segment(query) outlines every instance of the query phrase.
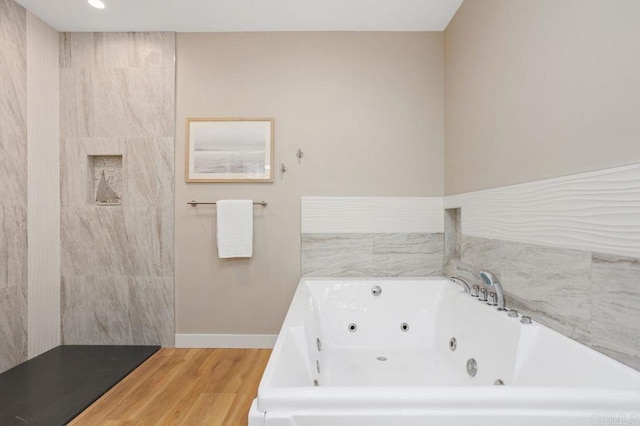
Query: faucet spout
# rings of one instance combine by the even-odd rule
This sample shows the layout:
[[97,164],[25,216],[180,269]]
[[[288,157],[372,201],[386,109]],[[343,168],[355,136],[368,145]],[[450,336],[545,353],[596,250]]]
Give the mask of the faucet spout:
[[464,289],[466,293],[470,293],[470,288],[468,284],[464,279],[457,277],[448,277],[450,280],[457,284],[461,285]]
[[498,310],[502,311],[506,310],[505,300],[504,299],[504,295],[502,287],[497,278],[492,272],[488,271],[481,271],[480,276],[484,283],[489,287],[495,287],[496,292],[498,300],[497,301]]

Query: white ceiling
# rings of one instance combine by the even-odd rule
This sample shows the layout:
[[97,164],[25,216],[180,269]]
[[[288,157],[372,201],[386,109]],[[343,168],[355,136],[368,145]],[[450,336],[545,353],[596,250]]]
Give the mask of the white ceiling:
[[463,0],[103,0],[106,5],[104,10],[95,9],[84,0],[16,0],[23,6],[59,31],[163,31],[196,32],[263,31],[440,31],[444,30]]

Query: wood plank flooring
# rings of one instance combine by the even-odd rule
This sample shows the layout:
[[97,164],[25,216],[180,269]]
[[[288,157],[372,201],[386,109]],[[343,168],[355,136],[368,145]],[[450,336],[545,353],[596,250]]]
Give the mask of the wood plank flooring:
[[69,424],[73,426],[97,426],[195,425],[246,426],[248,410],[257,392],[257,388],[271,351],[262,349],[165,349],[159,351],[77,417]]

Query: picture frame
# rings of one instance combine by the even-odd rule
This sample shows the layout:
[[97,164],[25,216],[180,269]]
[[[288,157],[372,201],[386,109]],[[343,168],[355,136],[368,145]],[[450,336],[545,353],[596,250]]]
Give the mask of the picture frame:
[[231,183],[264,182],[269,183],[273,182],[274,118],[186,118],[186,182],[224,182]]

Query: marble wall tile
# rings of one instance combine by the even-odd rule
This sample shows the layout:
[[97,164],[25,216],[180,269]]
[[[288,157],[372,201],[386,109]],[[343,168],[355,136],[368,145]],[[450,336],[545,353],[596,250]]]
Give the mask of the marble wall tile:
[[591,302],[591,283],[590,278],[591,252],[502,241],[499,273],[507,295],[506,300],[515,299],[519,302],[520,308],[527,307],[526,311],[542,323],[574,339],[586,344],[590,344]]
[[163,54],[163,67],[175,69],[176,59],[176,44],[175,33],[168,32],[164,32],[159,34],[163,35],[162,36]]
[[28,347],[27,334],[27,145],[27,65],[26,10],[13,0],[0,0],[0,76],[0,152],[2,153],[0,161],[0,373],[26,360]]
[[640,280],[640,259],[615,255],[505,241],[463,236],[462,260],[447,260],[444,269],[444,274],[462,277],[471,284],[482,285],[478,275],[480,269],[488,269],[497,274],[504,289],[507,306],[518,311],[555,330],[635,368],[640,370]]
[[26,171],[27,161],[27,133],[26,112],[27,98],[26,44],[26,10],[11,0],[2,0],[0,4],[0,50],[2,54],[0,61],[0,112],[0,152],[2,152],[2,161],[0,161],[0,189],[1,203],[6,204],[8,199],[11,204],[26,205],[27,191],[27,175]]
[[172,33],[164,32],[145,32],[141,33],[134,33],[134,64],[131,66],[144,68],[157,67],[168,67],[173,68],[175,65],[175,39]]
[[25,207],[21,206],[0,205],[0,289],[12,287],[17,287],[22,288],[26,287],[27,279],[27,212]]
[[61,208],[61,273],[65,276],[86,276],[90,275],[109,276],[115,276],[130,275],[131,265],[127,255],[127,233],[124,220],[124,211],[117,207],[87,207],[83,208]]
[[2,49],[3,57],[0,63],[0,70],[3,77],[0,81],[0,104],[4,108],[0,110],[3,115],[3,127],[7,127],[22,133],[26,126],[26,88],[27,84],[26,71],[26,10],[11,0],[1,0],[0,5],[0,45]]
[[[0,195],[2,198],[1,204],[6,204],[26,206],[27,202],[27,191],[26,186],[27,182],[26,139],[26,131],[20,135],[12,131],[6,132],[9,128],[1,129],[6,125],[2,121],[2,114],[0,111],[0,121],[2,124],[0,127],[0,151],[2,154],[2,159],[0,162]],[[0,104],[0,108],[4,107]]]
[[155,209],[159,216],[160,226],[159,230],[160,236],[159,240],[160,246],[161,277],[173,277],[175,268],[174,267],[174,210],[175,206],[173,196],[170,200],[166,200],[164,204]]
[[138,276],[162,276],[161,253],[162,238],[161,231],[162,212],[160,208],[149,207],[151,208],[128,208],[124,209],[124,222],[126,233],[126,246],[122,244],[123,250],[129,258],[131,275]]
[[93,137],[141,137],[168,136],[173,133],[172,120],[166,117],[167,112],[164,104],[163,75],[162,69],[139,69],[135,68],[123,69],[97,69],[91,70],[90,81],[90,92],[87,96],[92,100],[88,106],[87,125]]
[[483,269],[487,269],[496,273],[502,264],[501,258],[501,249],[502,245],[500,240],[492,240],[483,238],[471,237],[462,235],[461,239],[460,260],[464,264],[477,266],[477,274]]
[[412,234],[374,234],[373,245],[373,276],[425,276],[442,274],[443,260],[443,234]]
[[62,330],[65,344],[130,344],[174,346],[173,277],[108,277],[74,276],[63,277],[62,294]]
[[62,309],[62,326],[63,344],[132,344],[132,335],[129,317],[130,306],[129,299],[129,281],[127,277],[63,276],[61,301]]
[[26,288],[22,287],[11,287],[9,288],[0,288],[0,373],[9,369],[22,362],[26,361],[28,345],[27,338],[27,307]]
[[161,117],[161,132],[159,135],[163,137],[174,137],[176,129],[174,116],[175,114],[175,102],[176,80],[176,72],[174,67],[165,67],[161,69],[162,77],[162,93],[160,117]]
[[533,317],[540,322],[583,343],[590,344],[591,298],[591,284],[590,277],[591,253],[577,250],[556,248],[477,237],[462,236],[461,261],[446,262],[445,273],[458,276],[473,284],[482,285],[479,273],[483,270],[488,270],[496,274],[504,288],[507,305]]
[[373,234],[348,234],[302,234],[301,254],[302,266],[302,274],[308,276],[368,276],[373,268]]
[[[142,343],[172,345],[174,336],[173,323],[173,221],[175,58],[175,35],[170,33],[74,33],[62,35],[60,56],[61,74],[62,168],[61,263],[63,276],[69,284],[66,288],[66,311],[63,332],[73,343],[119,342],[123,344]],[[124,194],[121,206],[114,207],[93,206],[88,176],[88,155],[123,155]],[[94,288],[97,281],[114,286],[108,296],[118,302],[118,309],[107,309],[99,318],[91,317],[80,297],[100,297],[100,292]],[[117,313],[127,316],[126,320],[110,318]]]
[[442,274],[442,261],[443,239],[442,234],[381,234],[375,233],[339,234],[302,234],[301,252],[302,256],[302,274],[308,276],[421,276]]
[[151,59],[148,63],[143,65],[151,65],[155,63],[158,67],[162,62],[162,47],[160,43],[143,43],[145,37],[141,34],[139,37],[135,33],[127,32],[113,32],[109,33],[93,33],[78,35],[77,39],[84,38],[85,43],[93,41],[95,61],[96,67],[101,68],[125,68],[140,67],[138,59],[139,55],[143,57]]
[[170,81],[165,75],[165,69],[161,68],[142,69],[138,68],[95,68],[93,69],[62,69],[60,73],[61,83],[61,119],[63,124],[61,128],[61,136],[65,138],[88,137],[112,137],[133,138],[164,137],[173,135],[173,98],[168,96],[163,84]]
[[95,33],[60,33],[60,34],[60,66],[61,70],[72,68],[75,69],[92,68],[97,66],[95,46]]
[[130,277],[129,282],[129,315],[133,344],[146,345],[160,345],[164,347],[174,347],[174,320],[173,297],[173,277]]
[[[173,199],[173,183],[174,165],[173,138],[159,138],[143,138],[125,139],[124,143],[126,147],[125,161],[126,185],[124,197],[126,207],[141,207],[160,206]],[[156,161],[148,161],[151,156]]]
[[90,70],[83,69],[63,68],[59,70],[60,86],[60,131],[62,139],[69,138],[80,138],[90,136],[89,125],[89,116],[91,112],[93,103],[92,97],[92,91],[90,87]]
[[143,32],[139,33],[134,33],[134,63],[130,66],[143,68],[160,67],[167,68],[173,70],[175,67],[175,37],[173,33],[167,32]]
[[453,259],[445,260],[443,268],[444,275],[458,277],[464,279],[470,286],[475,284],[480,285],[481,283],[479,277],[480,267],[475,265],[471,265],[464,263],[460,260]]
[[[2,52],[5,54],[19,55],[25,58],[24,64],[26,64],[26,10],[14,1],[10,0],[0,0],[0,39],[3,46],[7,50]],[[18,73],[17,75],[22,75],[22,73]]]
[[61,47],[60,64],[61,68],[139,68],[174,67],[175,45],[175,40],[172,33],[162,32],[129,32],[127,33],[61,33]]
[[133,276],[162,276],[161,255],[161,208],[149,208],[127,209],[115,207],[90,206],[83,208],[64,208],[61,212],[62,245],[61,268],[63,275]]
[[640,370],[640,259],[622,256],[594,253],[592,263],[593,300],[592,317],[592,344],[594,348],[639,370]]

